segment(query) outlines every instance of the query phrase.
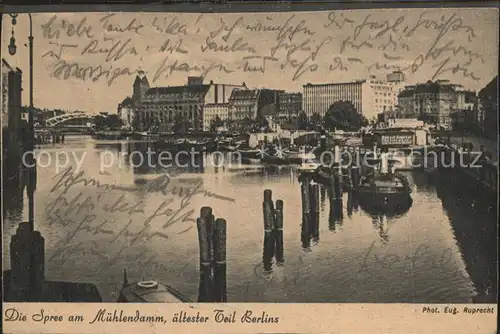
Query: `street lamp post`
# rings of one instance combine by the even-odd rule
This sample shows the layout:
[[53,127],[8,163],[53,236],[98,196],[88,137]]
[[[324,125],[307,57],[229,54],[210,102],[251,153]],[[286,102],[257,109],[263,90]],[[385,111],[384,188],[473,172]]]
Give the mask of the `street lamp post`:
[[[29,44],[29,98],[28,121],[29,134],[28,134],[26,151],[31,153],[29,155],[28,164],[28,205],[29,223],[31,231],[34,231],[34,169],[34,128],[34,122],[33,89],[33,40],[32,17],[30,13],[27,13],[29,18],[29,28],[30,34],[28,38]],[[13,55],[16,53],[17,49],[14,36],[14,30],[12,30],[12,35],[8,49],[9,49],[9,54]],[[11,17],[13,25],[16,25],[18,14],[7,14]]]

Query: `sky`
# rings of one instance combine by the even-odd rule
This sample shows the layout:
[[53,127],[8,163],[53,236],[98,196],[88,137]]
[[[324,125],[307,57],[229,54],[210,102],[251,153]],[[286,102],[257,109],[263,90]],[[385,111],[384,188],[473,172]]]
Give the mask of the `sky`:
[[[397,67],[404,72],[408,84],[435,79],[446,79],[472,90],[481,90],[498,72],[498,9],[472,9],[430,9],[358,10],[307,12],[211,14],[183,13],[33,13],[34,57],[34,106],[40,108],[82,110],[93,113],[105,111],[114,112],[119,102],[132,94],[132,85],[138,70],[145,71],[151,86],[168,86],[185,85],[188,75],[198,75],[205,71],[205,82],[212,80],[216,83],[237,84],[246,83],[248,87],[278,88],[293,92],[302,92],[302,86],[307,83],[343,82],[367,78],[370,74],[382,78]],[[29,56],[27,44],[29,32],[28,14],[19,14],[15,27],[4,15],[2,34],[2,56],[13,66],[23,69],[23,104],[29,104]],[[15,56],[8,55],[7,50],[13,26],[18,49]],[[87,69],[85,78],[76,77]],[[160,50],[166,42],[168,48]],[[265,70],[261,69],[265,58]]]

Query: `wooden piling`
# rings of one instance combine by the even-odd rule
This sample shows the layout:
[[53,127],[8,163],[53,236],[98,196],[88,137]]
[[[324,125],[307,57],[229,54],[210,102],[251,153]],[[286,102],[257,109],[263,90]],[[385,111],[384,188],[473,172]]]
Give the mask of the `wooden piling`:
[[343,195],[341,178],[342,178],[341,170],[334,167],[330,175],[329,184],[330,205],[329,220],[331,230],[335,229],[334,223],[342,219],[342,195]]
[[309,247],[310,237],[310,218],[311,213],[310,194],[310,176],[304,176],[302,180],[301,187],[302,212],[302,221],[301,234],[303,247],[305,248]]
[[314,241],[318,241],[319,237],[319,218],[320,208],[319,193],[319,189],[318,184],[312,184],[310,190],[310,196],[311,210],[310,231],[311,235]]
[[214,258],[214,247],[215,221],[215,217],[214,217],[212,209],[209,207],[207,207],[206,212],[207,217],[206,224],[207,235],[208,243],[209,259],[213,264]]
[[197,219],[197,225],[199,241],[199,247],[200,255],[199,266],[200,276],[198,298],[198,302],[208,302],[212,301],[212,263],[210,259],[209,242],[207,227],[209,219],[211,219],[211,209],[207,207],[202,207],[200,214],[200,218]]
[[360,176],[360,170],[358,166],[353,165],[351,168],[350,173],[351,184],[351,188],[354,190],[357,190],[359,186]]
[[284,204],[282,200],[277,200],[276,205],[274,221],[274,229],[273,231],[276,249],[275,248],[276,258],[276,262],[282,264],[284,261],[284,256],[283,233],[283,210]]
[[274,252],[275,245],[273,232],[274,220],[274,205],[272,199],[272,191],[267,188],[264,192],[263,208],[264,226],[264,249],[263,260],[265,265],[271,262]]
[[329,179],[329,189],[330,201],[335,200],[341,200],[342,198],[342,182],[341,180],[342,176],[340,171],[338,171],[334,168],[332,168]]
[[320,188],[320,197],[321,205],[323,208],[324,203],[326,199],[326,188],[323,184]]
[[213,264],[214,280],[214,287],[213,302],[227,302],[226,275],[226,253],[227,227],[226,220],[220,218],[215,221],[214,246],[214,260]]
[[351,217],[353,212],[353,191],[352,189],[348,192],[347,209],[347,213],[349,217]]

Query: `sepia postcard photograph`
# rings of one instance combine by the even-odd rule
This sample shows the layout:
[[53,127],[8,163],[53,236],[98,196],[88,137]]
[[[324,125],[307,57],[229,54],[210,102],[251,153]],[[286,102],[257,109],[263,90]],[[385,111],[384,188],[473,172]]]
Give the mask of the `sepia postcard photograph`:
[[[147,332],[262,332],[266,327],[304,333],[370,333],[370,321],[386,322],[385,332],[428,333],[428,326],[454,326],[458,332],[495,333],[498,295],[498,8],[390,8],[275,11],[272,7],[250,12],[235,8],[219,12],[201,4],[197,11],[110,10],[6,11],[1,14],[2,244],[3,323],[8,333]],[[413,330],[393,329],[383,312],[397,312],[405,307],[407,320],[420,319]],[[362,314],[363,304],[371,304],[377,312]],[[330,327],[342,316],[344,329]],[[342,307],[359,307],[349,315]]]

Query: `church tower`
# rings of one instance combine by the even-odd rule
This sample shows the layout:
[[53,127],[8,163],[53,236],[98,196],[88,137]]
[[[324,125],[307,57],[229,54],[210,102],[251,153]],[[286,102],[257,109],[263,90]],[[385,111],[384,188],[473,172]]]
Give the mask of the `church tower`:
[[138,102],[143,99],[148,89],[150,88],[149,83],[146,76],[144,71],[140,70],[137,75],[133,85],[133,97],[134,102]]

